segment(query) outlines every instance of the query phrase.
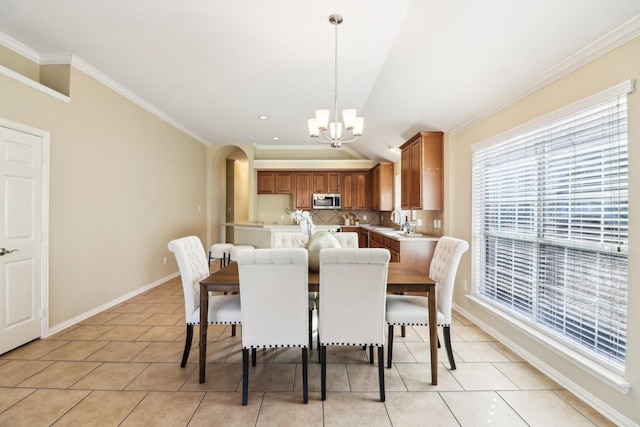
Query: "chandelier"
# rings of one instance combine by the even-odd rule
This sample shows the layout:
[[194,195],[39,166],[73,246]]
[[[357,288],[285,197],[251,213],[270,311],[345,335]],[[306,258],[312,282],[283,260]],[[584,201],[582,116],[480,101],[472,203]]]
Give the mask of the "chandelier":
[[335,26],[335,70],[334,93],[334,116],[333,121],[329,123],[330,115],[330,111],[325,109],[320,109],[315,112],[316,117],[308,120],[309,135],[317,142],[329,144],[334,148],[340,148],[343,143],[348,143],[356,141],[358,137],[362,135],[364,119],[361,117],[356,117],[356,109],[345,109],[342,113],[342,123],[338,119],[338,56],[337,52],[338,46],[338,25],[343,22],[343,17],[338,14],[333,14],[329,16],[329,22]]

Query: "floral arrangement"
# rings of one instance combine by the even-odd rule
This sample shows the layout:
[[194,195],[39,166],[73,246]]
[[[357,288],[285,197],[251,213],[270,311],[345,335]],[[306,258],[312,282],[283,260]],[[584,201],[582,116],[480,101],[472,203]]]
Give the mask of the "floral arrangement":
[[298,210],[294,210],[287,208],[284,212],[291,217],[290,218],[300,225],[301,230],[305,233],[310,237],[313,235],[315,227],[313,223],[312,217],[310,213],[306,211]]

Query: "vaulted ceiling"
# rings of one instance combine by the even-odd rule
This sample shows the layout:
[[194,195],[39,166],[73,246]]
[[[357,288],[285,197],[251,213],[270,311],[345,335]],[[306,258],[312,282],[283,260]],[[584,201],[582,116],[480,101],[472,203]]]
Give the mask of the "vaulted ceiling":
[[397,161],[398,156],[387,151],[421,130],[451,131],[566,73],[615,44],[640,34],[640,1],[636,0],[392,0],[180,0],[0,0],[0,31],[42,55],[71,54],[92,66],[205,144],[242,144],[307,146],[314,143],[307,135],[307,121],[319,107],[333,110],[334,74],[334,27],[326,20],[331,13],[340,13],[345,20],[338,28],[338,78],[339,108],[356,108],[365,119],[364,136],[348,147],[363,158]]

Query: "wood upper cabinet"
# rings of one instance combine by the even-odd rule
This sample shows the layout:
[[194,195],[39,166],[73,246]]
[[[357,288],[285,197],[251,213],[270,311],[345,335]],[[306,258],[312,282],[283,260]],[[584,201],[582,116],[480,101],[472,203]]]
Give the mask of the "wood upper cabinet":
[[294,191],[294,173],[290,172],[276,172],[276,178],[275,176],[276,184],[275,193],[280,194],[292,194]]
[[354,185],[355,181],[354,172],[342,172],[341,175],[341,210],[350,210],[355,209],[355,202]]
[[312,172],[312,193],[328,193],[327,178],[327,172]]
[[332,194],[336,194],[341,192],[341,177],[340,172],[327,172],[327,191],[325,192]]
[[312,210],[312,188],[311,184],[312,178],[312,174],[309,172],[296,172],[295,175],[295,191],[294,196],[295,200],[294,204],[296,209],[307,210]]
[[371,169],[371,197],[370,206],[373,211],[392,211],[394,208],[394,177],[393,173],[394,169],[393,163],[389,162],[382,162]]
[[258,171],[257,176],[257,194],[275,194],[275,172],[265,171]]
[[443,201],[443,132],[419,132],[400,147],[401,151],[401,209],[443,210],[444,206]]
[[258,170],[257,179],[257,194],[292,194],[294,191],[294,187],[293,174],[290,172],[259,171]]
[[355,184],[354,192],[355,196],[354,205],[353,209],[358,210],[368,210],[369,206],[369,178],[370,174],[368,170],[363,172],[354,172],[354,186]]

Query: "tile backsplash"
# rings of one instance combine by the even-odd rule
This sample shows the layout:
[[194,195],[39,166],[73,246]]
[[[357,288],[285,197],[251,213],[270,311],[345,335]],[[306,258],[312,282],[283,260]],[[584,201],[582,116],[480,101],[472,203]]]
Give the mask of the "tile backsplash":
[[[408,211],[402,211],[401,220],[403,222],[407,216],[413,227],[412,231],[423,234],[439,237],[443,235],[442,227],[443,227],[442,221],[443,213],[442,211],[425,211],[421,210],[413,211],[416,215],[414,220],[412,220],[412,211],[407,210]],[[380,225],[394,227],[392,226],[397,226],[391,219],[392,212],[379,212]],[[440,227],[436,228],[434,225],[435,221],[439,221]],[[418,225],[419,221],[423,224]]]

